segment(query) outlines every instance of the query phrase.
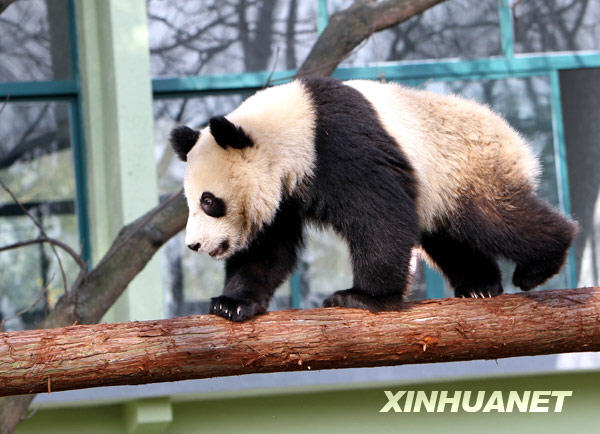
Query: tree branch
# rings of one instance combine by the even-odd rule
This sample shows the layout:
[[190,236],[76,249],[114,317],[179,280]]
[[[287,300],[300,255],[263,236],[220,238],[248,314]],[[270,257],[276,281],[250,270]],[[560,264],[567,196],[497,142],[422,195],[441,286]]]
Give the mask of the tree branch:
[[331,16],[328,25],[312,48],[308,56],[298,71],[298,76],[310,75],[329,76],[346,56],[363,41],[376,32],[389,28],[407,20],[413,16],[418,14],[445,0],[389,0],[383,1],[367,0],[357,1],[350,7]]
[[74,326],[48,330],[30,330],[0,334],[0,395],[46,392],[50,383],[52,391],[122,384],[135,384],[267,372],[378,366],[513,357],[565,352],[600,351],[600,287],[569,290],[543,291],[505,295],[487,299],[461,299],[455,298],[408,303],[402,311],[373,313],[357,309],[318,309],[273,312],[245,323],[232,323],[216,316],[208,315],[152,321]]
[[[60,257],[56,249],[55,245],[62,244],[61,247],[69,252],[70,248],[63,243],[57,242],[57,240],[52,240],[47,234],[41,223],[28,211],[4,182],[0,178],[0,185],[10,196],[15,203],[22,211],[35,225],[39,230],[42,236],[38,239],[45,239],[50,245],[58,264],[61,274],[65,293],[68,293],[68,286],[66,274]],[[79,273],[84,273],[86,269],[82,269]]]
[[27,246],[35,244],[47,243],[58,247],[62,249],[70,255],[73,260],[77,263],[81,271],[85,272],[86,266],[82,259],[71,247],[59,240],[43,236],[37,238],[18,242],[8,245],[0,246],[0,252],[10,250]]
[[6,8],[12,3],[16,1],[17,0],[0,0],[0,14],[5,11]]
[[104,257],[84,279],[74,286],[68,295],[62,297],[40,327],[46,328],[57,327],[75,323],[93,323],[98,322],[131,281],[143,268],[161,246],[184,227],[187,219],[187,206],[181,190],[129,225],[122,228],[117,237]]

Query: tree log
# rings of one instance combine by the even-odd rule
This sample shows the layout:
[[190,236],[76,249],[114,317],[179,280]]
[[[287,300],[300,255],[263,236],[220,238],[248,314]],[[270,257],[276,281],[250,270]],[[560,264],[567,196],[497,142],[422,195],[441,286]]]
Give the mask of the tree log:
[[357,309],[328,308],[272,312],[244,323],[233,323],[213,315],[114,324],[82,325],[51,329],[0,333],[0,395],[32,393],[111,385],[134,384],[267,372],[376,366],[498,358],[555,353],[600,350],[600,287],[569,290],[560,290],[504,295],[487,299],[461,299],[455,298],[408,303],[402,311],[373,313]]

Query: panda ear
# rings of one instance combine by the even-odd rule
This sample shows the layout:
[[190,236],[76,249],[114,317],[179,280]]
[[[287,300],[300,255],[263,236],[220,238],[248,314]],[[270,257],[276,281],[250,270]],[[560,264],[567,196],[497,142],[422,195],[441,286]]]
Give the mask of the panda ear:
[[171,131],[170,138],[170,142],[177,156],[183,161],[187,161],[187,154],[196,143],[200,135],[198,131],[192,129],[186,126],[180,126],[175,128]]
[[230,146],[236,149],[240,149],[253,146],[253,142],[249,136],[244,131],[241,127],[237,127],[223,116],[212,117],[209,122],[210,130],[218,145],[225,149]]

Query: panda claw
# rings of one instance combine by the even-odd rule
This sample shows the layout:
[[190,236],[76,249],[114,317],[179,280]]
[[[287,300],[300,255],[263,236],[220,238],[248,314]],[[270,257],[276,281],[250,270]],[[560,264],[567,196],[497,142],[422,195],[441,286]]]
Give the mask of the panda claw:
[[264,313],[265,313],[267,307],[256,301],[232,297],[222,295],[224,296],[215,297],[211,299],[211,304],[209,309],[209,313],[220,316],[231,321],[242,322]]

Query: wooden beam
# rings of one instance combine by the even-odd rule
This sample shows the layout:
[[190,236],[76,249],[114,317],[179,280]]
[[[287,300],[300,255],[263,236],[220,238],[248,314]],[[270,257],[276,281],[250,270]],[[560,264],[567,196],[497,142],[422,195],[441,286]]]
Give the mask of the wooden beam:
[[506,295],[485,299],[443,299],[408,303],[403,311],[372,313],[357,309],[336,308],[272,312],[244,323],[233,323],[217,316],[207,315],[152,321],[74,326],[59,328],[0,333],[0,395],[32,393],[111,385],[134,384],[267,372],[393,365],[496,358],[554,353],[600,350],[600,287],[569,290],[543,291]]

